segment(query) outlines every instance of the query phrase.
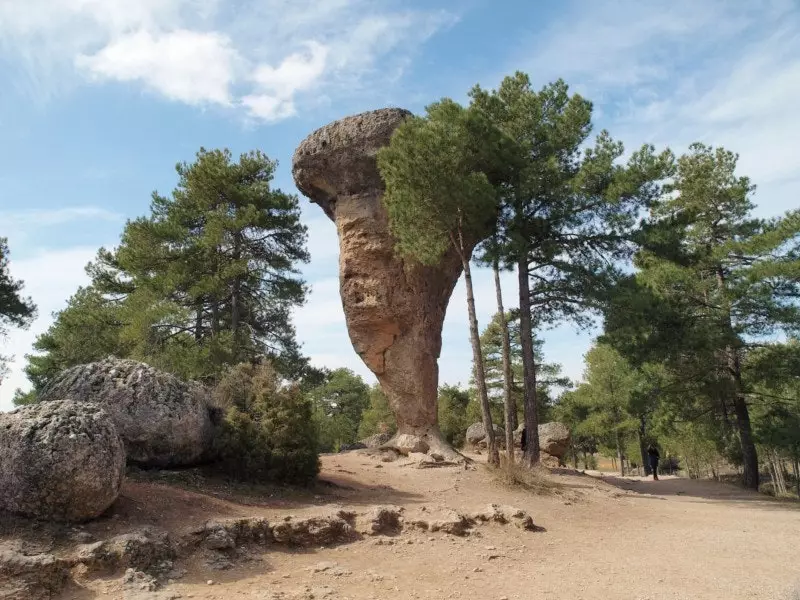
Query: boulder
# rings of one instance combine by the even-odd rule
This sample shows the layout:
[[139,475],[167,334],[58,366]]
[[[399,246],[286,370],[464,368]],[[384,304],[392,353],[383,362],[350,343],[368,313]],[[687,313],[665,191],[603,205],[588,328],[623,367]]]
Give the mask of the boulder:
[[[466,435],[466,441],[472,445],[478,445],[486,439],[486,431],[482,422],[472,424],[467,430]],[[493,424],[494,435],[497,443],[503,445],[505,438],[505,430],[497,424]]]
[[539,446],[541,451],[560,459],[564,456],[569,449],[571,436],[569,428],[565,425],[559,422],[550,422],[548,423],[540,424],[538,428],[539,438]]
[[[390,232],[387,212],[382,202],[384,187],[375,158],[377,151],[389,143],[392,133],[412,113],[398,108],[386,108],[341,119],[313,132],[296,149],[293,159],[292,173],[298,189],[320,207],[336,225],[339,242],[339,269],[340,293],[350,338],[355,350],[379,381],[397,420],[398,435],[385,445],[393,447],[395,439],[403,446],[396,448],[404,454],[413,451],[432,451],[458,456],[442,438],[437,426],[438,360],[441,349],[441,331],[449,299],[462,270],[461,261],[454,250],[449,251],[438,266],[427,267],[399,256],[395,250],[396,242]],[[471,251],[474,242],[467,240],[467,250]],[[412,442],[409,437],[416,437],[421,443]]]
[[54,401],[27,406],[9,413],[0,413],[0,509],[26,516],[50,520],[81,521],[91,519],[103,513],[117,498],[125,472],[125,452],[117,430],[109,414],[99,406],[87,403],[64,401]]
[[[550,422],[548,423],[540,424],[538,428],[540,451],[561,460],[569,449],[570,445],[571,435],[568,427],[560,422]],[[514,433],[514,443],[518,448],[521,443],[521,434],[525,424],[520,424]]]
[[40,397],[44,401],[67,399],[94,403],[108,410],[124,443],[129,463],[147,467],[187,466],[198,463],[211,446],[213,432],[207,393],[200,385],[184,382],[172,375],[157,370],[146,364],[134,361],[110,358],[99,362],[76,366],[63,372],[44,389]]

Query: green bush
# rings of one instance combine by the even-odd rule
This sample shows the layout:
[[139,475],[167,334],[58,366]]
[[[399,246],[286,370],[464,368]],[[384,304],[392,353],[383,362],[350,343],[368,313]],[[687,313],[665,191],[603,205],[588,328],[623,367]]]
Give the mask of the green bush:
[[230,369],[215,388],[213,396],[216,405],[224,415],[214,440],[214,450],[220,466],[228,474],[237,479],[249,481],[275,481],[304,483],[313,479],[319,472],[316,429],[313,421],[311,404],[297,385],[282,385],[279,377],[270,365],[241,364]]
[[359,424],[358,435],[359,439],[363,439],[379,433],[387,433],[394,434],[397,429],[396,419],[389,405],[387,398],[378,385],[374,385],[370,391],[369,396],[369,405],[367,409],[363,411],[360,426]]

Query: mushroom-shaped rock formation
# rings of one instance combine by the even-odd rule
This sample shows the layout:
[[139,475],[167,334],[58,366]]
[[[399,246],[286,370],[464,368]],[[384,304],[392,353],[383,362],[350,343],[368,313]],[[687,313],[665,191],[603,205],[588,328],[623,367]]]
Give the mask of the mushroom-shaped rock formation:
[[441,350],[441,333],[447,304],[463,268],[455,251],[448,253],[437,267],[426,267],[398,255],[389,229],[388,214],[382,201],[384,185],[376,163],[376,151],[389,143],[392,133],[411,113],[403,109],[392,108],[368,112],[345,118],[318,129],[299,145],[293,157],[293,175],[298,189],[321,207],[336,224],[340,247],[339,269],[341,297],[350,338],[355,350],[378,379],[396,416],[399,433],[385,445],[403,452],[434,452],[455,455],[439,434],[437,421],[438,358]]

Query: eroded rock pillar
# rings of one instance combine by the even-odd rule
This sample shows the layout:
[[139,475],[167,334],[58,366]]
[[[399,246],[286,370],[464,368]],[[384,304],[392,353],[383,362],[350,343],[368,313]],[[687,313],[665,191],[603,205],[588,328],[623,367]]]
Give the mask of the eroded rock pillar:
[[378,379],[397,418],[398,435],[388,444],[402,451],[433,451],[450,454],[449,447],[441,440],[437,423],[438,358],[441,350],[441,332],[448,302],[463,268],[455,252],[447,255],[439,267],[425,267],[401,257],[394,250],[395,242],[389,231],[388,216],[382,201],[384,186],[375,161],[376,150],[389,143],[392,132],[411,113],[401,109],[382,109],[345,118],[316,130],[299,145],[293,157],[293,174],[297,187],[324,211],[336,224],[340,247],[339,272],[341,297],[350,338],[355,350]]

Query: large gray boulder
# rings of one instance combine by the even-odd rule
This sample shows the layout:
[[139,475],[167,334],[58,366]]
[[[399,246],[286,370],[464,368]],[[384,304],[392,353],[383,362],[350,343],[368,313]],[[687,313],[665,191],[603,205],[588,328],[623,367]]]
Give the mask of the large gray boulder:
[[82,521],[99,516],[117,499],[125,470],[125,452],[116,428],[108,413],[97,405],[70,401],[54,401],[24,407],[12,412],[0,414],[0,509],[26,516],[51,520]]
[[551,422],[540,424],[538,428],[539,436],[539,444],[540,450],[552,456],[562,459],[568,450],[570,445],[570,431],[568,427],[562,423],[558,422]]
[[[486,440],[486,430],[482,422],[478,422],[473,424],[468,428],[465,436],[468,443],[472,445],[478,445]],[[505,430],[497,424],[493,424],[493,428],[496,442],[501,445],[504,442]]]
[[99,362],[76,366],[63,372],[44,389],[40,396],[43,401],[66,399],[95,403],[106,409],[111,416],[124,443],[129,463],[147,467],[162,467],[185,466],[198,463],[210,448],[213,434],[207,392],[198,384],[184,382],[176,377],[140,362],[110,358]]

